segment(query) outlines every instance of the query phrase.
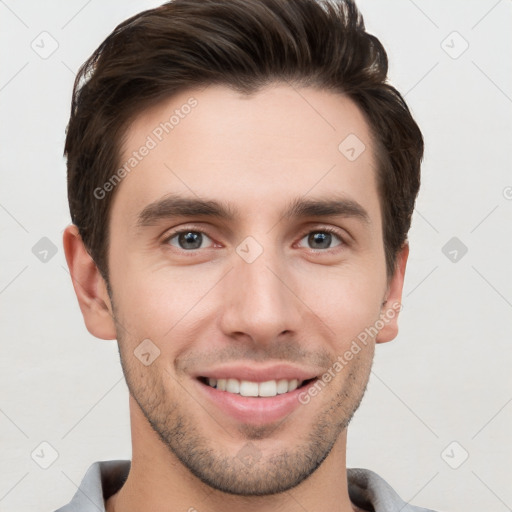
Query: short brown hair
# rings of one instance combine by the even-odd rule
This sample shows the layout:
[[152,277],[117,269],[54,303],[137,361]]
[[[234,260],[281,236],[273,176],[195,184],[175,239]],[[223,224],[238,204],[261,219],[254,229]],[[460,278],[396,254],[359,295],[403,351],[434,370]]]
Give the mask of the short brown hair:
[[108,284],[109,211],[115,188],[99,201],[93,192],[108,181],[118,168],[123,137],[134,118],[145,109],[185,89],[210,84],[224,85],[247,95],[272,82],[286,82],[300,86],[311,86],[344,94],[356,103],[365,116],[373,136],[378,164],[377,175],[383,223],[383,236],[388,277],[394,273],[397,253],[406,241],[420,181],[420,166],[423,155],[423,136],[400,93],[387,82],[388,60],[384,48],[376,37],[366,32],[362,16],[352,0],[175,0],[157,8],[140,13],[118,25],[80,69],[76,78],[64,153],[67,157],[69,203],[72,222],[77,226],[85,245]]

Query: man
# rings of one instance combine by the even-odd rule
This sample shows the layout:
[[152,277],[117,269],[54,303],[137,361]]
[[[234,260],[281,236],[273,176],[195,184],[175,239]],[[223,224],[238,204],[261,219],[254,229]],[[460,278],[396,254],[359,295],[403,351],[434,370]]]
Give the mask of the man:
[[386,82],[387,56],[378,40],[365,32],[362,18],[352,1],[320,2],[313,0],[177,0],[131,18],[117,27],[81,69],[76,80],[65,151],[68,161],[68,193],[73,224],[64,231],[64,249],[87,330],[100,339],[117,339],[122,366],[129,390],[133,461],[105,461],[92,464],[72,502],[59,511],[284,511],[426,511],[406,504],[381,477],[367,470],[345,468],[347,427],[365,392],[376,344],[395,339],[408,249],[407,234],[418,189],[423,137],[399,93]]

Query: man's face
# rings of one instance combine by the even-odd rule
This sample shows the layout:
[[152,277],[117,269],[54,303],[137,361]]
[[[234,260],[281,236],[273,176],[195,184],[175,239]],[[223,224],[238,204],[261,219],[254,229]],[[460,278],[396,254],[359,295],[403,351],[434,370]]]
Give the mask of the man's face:
[[[110,285],[121,359],[129,390],[140,411],[133,416],[147,429],[146,419],[173,455],[198,478],[216,489],[235,494],[269,494],[289,489],[311,475],[332,450],[362,398],[371,368],[375,339],[359,344],[359,352],[337,372],[334,365],[359,335],[379,319],[388,289],[374,154],[366,121],[351,100],[323,91],[278,85],[266,88],[247,98],[219,85],[182,93],[139,116],[129,129],[121,160],[122,164],[144,145],[151,147],[118,187],[111,211],[109,257]],[[175,205],[187,206],[181,199],[219,203],[231,216],[212,215],[214,208],[172,210]],[[337,202],[335,210],[290,207],[313,201]],[[169,133],[156,129],[178,109],[182,115]],[[307,391],[330,369],[336,376],[312,394]],[[228,392],[209,386],[207,379],[228,379]],[[241,382],[242,394],[268,394],[277,396],[243,396],[237,393],[237,381]],[[193,96],[198,103],[191,109],[181,107]],[[301,389],[294,389],[294,379],[307,382]],[[298,398],[311,397],[305,406]]]

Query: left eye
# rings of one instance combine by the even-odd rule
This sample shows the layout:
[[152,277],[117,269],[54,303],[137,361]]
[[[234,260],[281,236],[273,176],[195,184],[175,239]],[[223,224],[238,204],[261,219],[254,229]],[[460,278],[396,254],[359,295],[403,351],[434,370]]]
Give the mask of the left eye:
[[309,233],[301,239],[301,241],[307,239],[307,243],[313,245],[312,249],[328,249],[332,247],[333,237],[338,240],[337,246],[342,245],[343,242],[339,236],[333,232],[326,230],[319,230],[317,231],[313,231]]
[[[181,249],[188,250],[200,249],[202,244],[205,239],[213,242],[208,236],[203,233],[199,231],[186,230],[186,231],[177,232],[166,240],[171,245],[176,246]],[[172,242],[176,240],[177,244]]]

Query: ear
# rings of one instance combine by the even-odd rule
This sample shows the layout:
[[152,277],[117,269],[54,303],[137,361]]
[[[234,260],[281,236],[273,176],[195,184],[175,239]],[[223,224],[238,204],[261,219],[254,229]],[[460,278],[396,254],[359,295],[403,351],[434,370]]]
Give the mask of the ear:
[[376,339],[376,343],[384,343],[392,340],[398,335],[398,317],[402,307],[401,302],[406,266],[409,253],[409,246],[407,241],[397,255],[395,270],[393,275],[389,281],[383,305],[382,305],[380,318],[384,325],[377,335]]
[[63,240],[63,246],[73,285],[85,323],[88,330],[93,336],[103,339],[116,339],[116,332],[111,303],[108,294],[106,284],[95,263],[87,251],[76,226],[71,224],[64,229]]

